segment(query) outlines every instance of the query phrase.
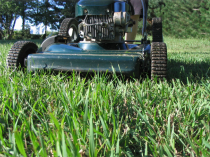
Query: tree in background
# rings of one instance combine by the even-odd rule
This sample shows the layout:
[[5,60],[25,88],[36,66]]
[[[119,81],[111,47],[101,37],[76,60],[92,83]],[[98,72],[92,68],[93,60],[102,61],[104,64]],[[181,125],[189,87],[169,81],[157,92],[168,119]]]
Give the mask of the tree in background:
[[25,30],[25,24],[27,19],[28,21],[30,14],[30,10],[32,6],[30,5],[32,5],[32,1],[22,0],[23,1],[18,1],[17,4],[19,6],[18,13],[22,19],[22,36],[24,36]]
[[40,9],[41,17],[43,18],[39,18],[42,20],[39,22],[43,22],[45,26],[45,35],[46,37],[47,27],[47,26],[51,25],[52,30],[53,29],[58,29],[59,27],[59,23],[58,25],[60,10],[57,6],[50,3],[49,0],[44,0],[44,4],[43,2],[40,8],[41,10]]
[[61,8],[58,7],[54,2],[55,1],[45,0],[39,1],[41,0],[36,0],[32,2],[32,5],[30,13],[30,23],[31,23],[37,26],[38,25],[41,23],[44,23],[45,27],[45,35],[46,37],[47,27],[47,26],[51,26],[51,29],[58,29],[59,27],[59,22],[61,14]]
[[0,34],[1,38],[3,37],[7,39],[11,39],[13,34],[16,21],[19,15],[18,14],[19,7],[16,0],[9,0],[11,1],[4,0],[0,0],[0,30]]
[[61,6],[63,9],[61,11],[62,16],[61,17],[59,21],[60,24],[63,20],[63,19],[68,18],[74,18],[75,16],[75,6],[78,0],[61,0],[63,1],[59,0],[54,0],[55,4]]

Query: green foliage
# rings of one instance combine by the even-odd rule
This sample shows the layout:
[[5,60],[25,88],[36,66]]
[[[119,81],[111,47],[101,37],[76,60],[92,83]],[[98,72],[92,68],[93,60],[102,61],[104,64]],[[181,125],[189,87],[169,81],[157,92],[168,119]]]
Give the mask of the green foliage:
[[58,0],[54,0],[55,3],[60,6],[65,7],[61,10],[62,18],[61,16],[61,21],[58,22],[62,22],[63,19],[68,18],[74,18],[75,16],[75,6],[78,1],[79,0],[70,0],[72,1],[66,0],[61,0],[63,1]]
[[149,19],[156,16],[157,17],[162,17],[163,21],[163,31],[165,35],[175,36],[175,37],[179,38],[200,37],[209,37],[210,33],[210,10],[210,2],[207,0],[178,0],[174,1],[168,0],[161,0],[161,2],[165,2],[165,8],[164,5],[157,5],[159,4],[160,0],[152,0],[150,2],[149,0],[150,5],[148,15]]
[[[4,38],[5,39],[11,39],[11,38],[13,34],[15,23],[18,17],[18,12],[19,6],[17,5],[17,1],[13,0],[9,1],[5,0],[0,0],[0,39]],[[7,31],[4,31],[5,30]]]
[[[124,81],[119,79],[114,75],[112,79],[107,76],[97,74],[89,79],[74,73],[70,75],[61,74],[55,75],[46,74],[45,72],[35,73],[26,73],[15,71],[9,71],[6,67],[6,56],[14,41],[1,41],[0,48],[1,55],[0,58],[0,155],[11,156],[103,156],[210,156],[209,120],[210,84],[209,79],[210,75],[209,62],[210,57],[209,50],[210,41],[206,39],[191,39],[185,40],[165,37],[165,41],[168,47],[168,76],[167,80],[160,82],[150,81],[148,78],[141,81],[137,80],[130,80]],[[40,42],[34,41],[40,45]]]

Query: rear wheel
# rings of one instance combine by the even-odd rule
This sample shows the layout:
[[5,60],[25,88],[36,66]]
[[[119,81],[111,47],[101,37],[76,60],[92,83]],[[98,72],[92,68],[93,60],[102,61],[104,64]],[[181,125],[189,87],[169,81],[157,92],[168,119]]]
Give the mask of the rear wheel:
[[162,27],[162,19],[160,18],[153,18],[152,21],[152,30],[153,42],[163,42]]
[[60,31],[59,29],[59,33],[58,35],[60,36],[71,37],[71,42],[77,42],[79,41],[78,28],[78,21],[76,19],[72,18],[67,18],[63,20],[61,24]]
[[15,43],[14,44],[11,48],[7,56],[7,67],[10,69],[14,69],[18,68],[22,69],[26,67],[24,64],[24,60],[26,59],[29,54],[36,53],[36,52],[38,48],[36,44],[32,42],[28,41],[19,41]]
[[151,47],[151,77],[152,81],[156,76],[159,80],[163,80],[163,78],[166,78],[167,74],[167,48],[165,43],[161,42],[152,42]]

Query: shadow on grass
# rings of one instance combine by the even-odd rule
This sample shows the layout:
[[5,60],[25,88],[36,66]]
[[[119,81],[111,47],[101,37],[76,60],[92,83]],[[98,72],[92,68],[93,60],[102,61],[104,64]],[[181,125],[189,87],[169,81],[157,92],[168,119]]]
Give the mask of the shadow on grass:
[[210,77],[210,62],[205,61],[207,62],[188,63],[182,62],[172,59],[168,59],[167,78],[168,81],[170,81],[174,79],[178,79],[185,84],[187,83],[187,80],[195,82],[199,81],[203,78],[204,79],[206,79]]

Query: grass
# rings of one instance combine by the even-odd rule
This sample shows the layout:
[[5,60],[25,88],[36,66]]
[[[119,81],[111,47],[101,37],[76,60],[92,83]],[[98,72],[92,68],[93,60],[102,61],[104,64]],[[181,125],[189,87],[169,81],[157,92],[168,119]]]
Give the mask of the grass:
[[[120,80],[115,76],[111,79],[104,75],[100,76],[96,75],[91,78],[87,79],[74,73],[70,75],[49,75],[44,73],[36,74],[17,72],[9,72],[6,68],[6,56],[14,41],[8,41],[0,44],[0,50],[1,54],[0,61],[0,156],[83,156],[153,156],[210,156],[210,138],[209,134],[210,130],[210,81],[209,77],[210,59],[210,51],[208,51],[209,41],[207,40],[190,39],[184,40],[166,37],[165,41],[168,47],[168,79],[162,82],[150,81],[148,78],[142,81],[136,80]],[[35,42],[40,45],[40,40]]]
[[209,64],[210,56],[210,41],[207,39],[180,39],[166,38],[165,40],[168,46],[168,58],[169,58],[168,62],[169,68],[168,66],[169,79],[176,78],[180,79],[181,81],[185,83],[187,82],[187,78],[190,80],[195,82],[200,80],[203,78],[208,79],[210,75],[210,62]]

